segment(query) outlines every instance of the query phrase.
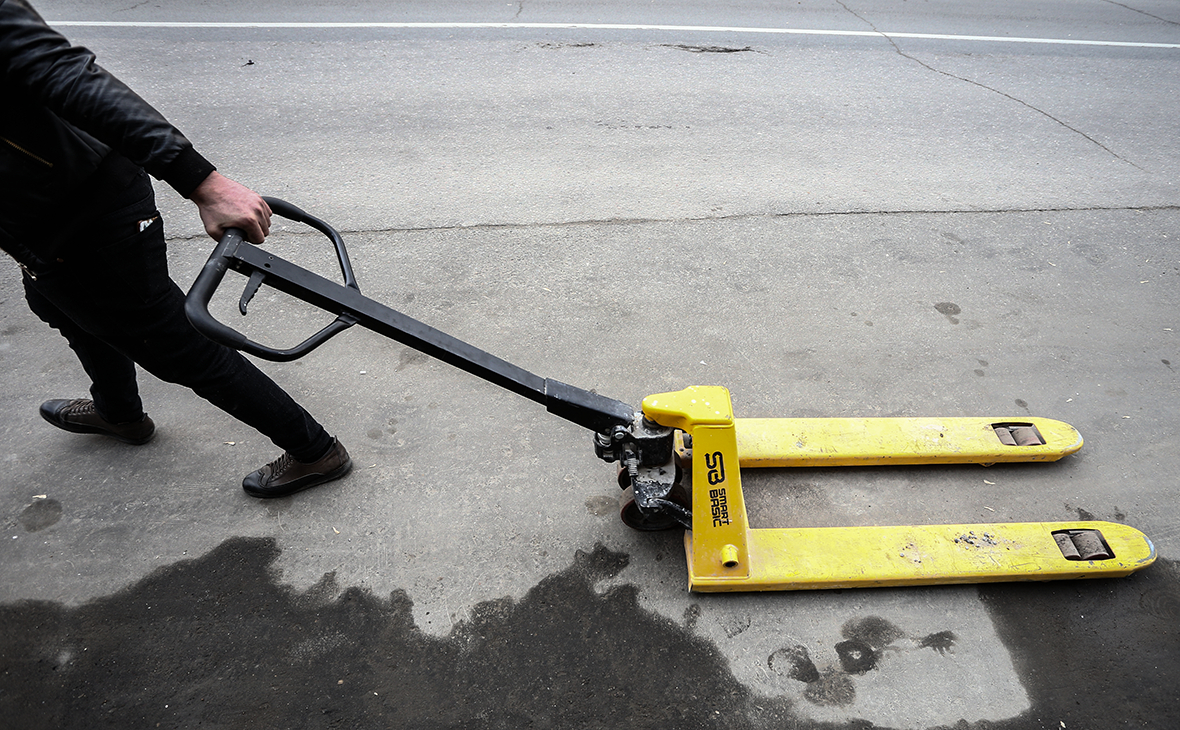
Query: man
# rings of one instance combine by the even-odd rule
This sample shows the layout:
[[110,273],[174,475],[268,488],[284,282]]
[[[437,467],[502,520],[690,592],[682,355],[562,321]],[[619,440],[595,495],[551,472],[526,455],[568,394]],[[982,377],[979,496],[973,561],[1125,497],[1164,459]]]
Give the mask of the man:
[[347,474],[352,464],[346,449],[282,389],[237,352],[209,341],[190,326],[183,312],[183,293],[168,276],[163,227],[147,173],[165,182],[196,204],[206,231],[216,240],[230,227],[242,228],[251,242],[261,243],[269,231],[271,210],[258,194],[219,174],[163,116],[95,62],[94,55],[54,32],[25,0],[0,0],[0,246],[21,264],[27,301],[32,311],[66,338],[91,380],[91,399],[50,400],[41,405],[41,415],[50,423],[69,432],[102,434],[130,444],[145,444],[154,435],[154,425],[144,412],[135,379],[134,362],[163,380],[183,385],[268,437],[285,452],[280,458],[245,477],[242,488],[254,497],[282,497]]

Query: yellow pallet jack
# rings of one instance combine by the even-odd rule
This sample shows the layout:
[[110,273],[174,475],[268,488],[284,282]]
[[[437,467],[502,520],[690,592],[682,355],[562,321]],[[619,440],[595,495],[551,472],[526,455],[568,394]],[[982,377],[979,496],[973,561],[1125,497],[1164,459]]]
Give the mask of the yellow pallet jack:
[[[301,357],[356,323],[545,405],[548,411],[594,431],[595,454],[605,462],[619,464],[619,484],[625,491],[620,515],[627,526],[644,531],[684,528],[690,590],[705,592],[786,590],[1120,577],[1150,565],[1156,558],[1153,543],[1140,531],[1110,521],[765,529],[749,527],[741,484],[741,468],[763,467],[903,465],[1055,461],[1082,448],[1082,438],[1074,428],[1062,422],[1038,418],[895,418],[735,419],[728,390],[713,385],[648,396],[639,412],[622,402],[531,373],[361,295],[341,236],[330,225],[284,201],[266,198],[275,214],[316,228],[333,242],[344,282],[340,285],[247,243],[240,231],[230,229],[218,244],[188,293],[185,310],[193,325],[211,339],[266,359],[286,362]],[[229,269],[249,277],[238,305],[242,315],[263,283],[337,315],[336,320],[296,347],[279,350],[253,341],[210,315],[208,305]]]

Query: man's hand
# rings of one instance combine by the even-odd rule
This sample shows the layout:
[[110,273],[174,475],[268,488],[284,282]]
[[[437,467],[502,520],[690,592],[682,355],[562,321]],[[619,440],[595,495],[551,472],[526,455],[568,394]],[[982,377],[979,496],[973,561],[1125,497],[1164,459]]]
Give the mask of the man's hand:
[[216,240],[220,240],[227,228],[238,228],[244,231],[249,242],[260,245],[269,233],[272,211],[263,198],[248,188],[214,171],[190,194],[190,199],[198,206],[201,219],[208,234]]

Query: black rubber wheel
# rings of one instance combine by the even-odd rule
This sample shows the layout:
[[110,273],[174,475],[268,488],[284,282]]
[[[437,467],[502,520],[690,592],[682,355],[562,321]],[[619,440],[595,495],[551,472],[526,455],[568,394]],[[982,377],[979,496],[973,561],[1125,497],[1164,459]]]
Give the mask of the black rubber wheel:
[[[674,516],[666,514],[652,515],[646,515],[641,512],[635,503],[632,490],[629,486],[623,493],[620,499],[620,517],[625,525],[638,531],[650,532],[670,530],[681,526]],[[682,485],[676,485],[669,494],[667,499],[690,510],[689,500]]]

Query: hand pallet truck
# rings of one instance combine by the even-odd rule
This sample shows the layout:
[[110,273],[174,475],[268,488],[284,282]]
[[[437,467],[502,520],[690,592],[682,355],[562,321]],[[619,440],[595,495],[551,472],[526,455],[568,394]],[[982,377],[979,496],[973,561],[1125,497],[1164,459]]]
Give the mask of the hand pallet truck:
[[[691,591],[754,591],[1120,577],[1150,565],[1157,557],[1151,541],[1135,528],[1106,521],[771,529],[754,529],[748,525],[741,484],[741,468],[763,467],[899,465],[1055,461],[1082,448],[1082,436],[1069,424],[1042,418],[861,418],[735,419],[728,390],[712,385],[647,396],[638,412],[625,403],[533,374],[361,295],[342,238],[331,226],[282,200],[266,198],[274,213],[318,230],[332,240],[344,282],[340,285],[247,243],[240,231],[230,229],[218,244],[188,293],[185,311],[195,327],[213,340],[265,359],[284,362],[301,357],[356,323],[546,406],[549,412],[592,430],[596,456],[619,467],[619,484],[626,490],[621,513],[624,524],[642,531],[683,527]],[[249,277],[238,304],[241,315],[263,283],[338,316],[333,322],[297,346],[282,350],[260,344],[213,318],[207,306],[229,268]]]

